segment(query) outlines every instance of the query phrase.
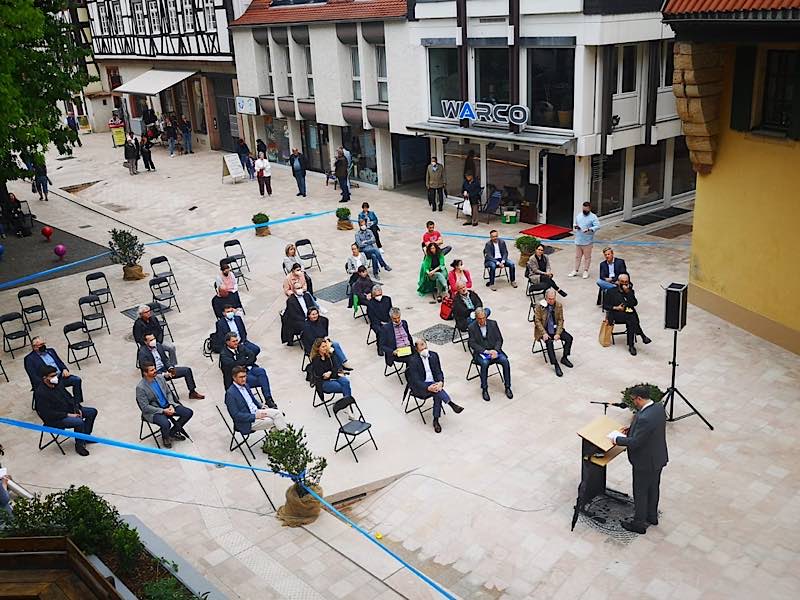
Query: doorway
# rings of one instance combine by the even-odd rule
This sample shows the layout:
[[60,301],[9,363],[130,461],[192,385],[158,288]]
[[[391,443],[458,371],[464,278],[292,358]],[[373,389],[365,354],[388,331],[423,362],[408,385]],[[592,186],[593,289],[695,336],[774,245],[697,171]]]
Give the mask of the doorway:
[[547,169],[546,173],[547,185],[546,223],[570,228],[573,222],[575,161],[574,156],[550,153],[547,157]]
[[428,137],[403,135],[391,133],[394,180],[395,186],[414,184],[420,184],[414,187],[424,187],[427,168],[430,161],[430,141]]
[[303,152],[308,160],[308,166],[309,170],[320,172],[324,172],[330,169],[329,160],[330,162],[327,133],[327,126],[318,124],[316,121],[310,120],[300,122],[301,136],[303,148]]
[[212,80],[214,89],[217,118],[217,124],[222,148],[230,152],[235,152],[237,148],[237,142],[240,135],[235,98],[233,94],[232,78],[226,77],[214,77]]

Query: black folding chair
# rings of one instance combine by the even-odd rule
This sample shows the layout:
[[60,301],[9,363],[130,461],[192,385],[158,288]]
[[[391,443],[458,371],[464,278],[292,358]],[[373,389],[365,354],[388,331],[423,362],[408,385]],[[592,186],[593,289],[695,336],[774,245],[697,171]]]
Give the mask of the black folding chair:
[[[105,327],[110,335],[110,330],[107,318],[104,311],[103,305],[100,301],[98,296],[91,294],[78,299],[78,303],[81,314],[81,319],[87,331],[97,331],[101,330]],[[91,327],[90,324],[94,323],[98,323],[98,327]]]
[[[465,380],[470,381],[480,377],[480,367],[473,356],[469,364]],[[489,365],[488,373],[488,377],[499,374],[501,381],[504,381],[499,363],[495,362]],[[491,367],[495,366],[495,372],[492,372]],[[471,373],[474,369],[474,374]]]
[[[421,398],[414,392],[409,384],[407,384],[403,394],[404,408],[405,415],[418,410],[423,423],[426,424],[424,413],[432,411],[433,404],[425,409],[426,400],[432,398],[432,394],[425,398]],[[442,414],[445,415],[444,404],[443,402],[442,409]],[[411,405],[412,398],[414,401],[414,406]]]
[[[93,351],[99,363],[102,363],[90,333],[83,322],[73,322],[64,326],[63,330],[68,346],[67,358],[69,364],[76,364],[81,371],[80,362],[89,359]],[[75,332],[79,331],[86,335],[81,339],[77,339]],[[78,358],[78,352],[85,352],[85,356]]]
[[[333,412],[339,425],[337,436],[334,447],[335,452],[342,450],[346,447],[349,447],[357,464],[358,460],[355,450],[371,441],[377,451],[378,449],[377,445],[371,432],[371,423],[365,421],[363,414],[355,399],[351,396],[347,396],[337,401],[333,406]],[[344,423],[338,414],[343,410],[347,409],[352,406],[358,411],[358,419],[347,419]],[[370,439],[364,441],[356,446],[352,445],[358,436],[366,433]],[[340,448],[338,444],[340,437],[343,437],[345,442]]]
[[2,360],[0,360],[0,371],[8,384],[9,380],[9,379],[2,363]]
[[[245,448],[249,451],[254,460],[256,457],[252,448],[263,444],[267,437],[269,431],[265,430],[251,431],[252,433],[244,434],[237,430],[233,421],[230,417],[230,424],[218,405],[217,404],[216,408],[228,429],[231,436],[229,448],[231,452]],[[252,442],[249,441],[251,437],[257,438]],[[237,434],[241,438],[241,442],[237,438]],[[259,436],[258,433],[263,433],[263,436]]]
[[[161,428],[154,424],[144,419],[144,417],[140,415],[141,419],[139,437],[140,442],[152,438],[156,444],[157,448],[161,448],[158,439],[162,434],[161,432]],[[184,427],[180,430],[188,440],[193,443],[193,441],[189,434],[186,431]],[[179,417],[175,416],[169,418],[173,425],[179,420]],[[144,431],[146,425],[150,433],[145,434]]]
[[[495,281],[499,278],[505,277],[510,283],[510,278],[508,272],[507,266],[504,262],[503,265],[499,267],[495,267]],[[489,272],[488,267],[484,266],[483,279],[487,281],[489,280]]]
[[454,325],[452,338],[451,341],[453,343],[461,343],[462,348],[465,352],[468,351],[468,341],[469,337],[467,331],[463,331],[458,328],[457,325]]
[[[38,447],[40,452],[54,443],[56,444],[62,455],[67,456],[62,446],[69,438],[67,436],[63,436],[49,432],[41,431],[40,436]],[[44,437],[46,433],[51,438],[49,442],[44,443]]]
[[151,268],[153,272],[153,277],[165,277],[173,282],[177,290],[179,290],[179,286],[176,279],[172,268],[167,257],[162,255],[151,259],[150,262]]
[[391,364],[387,359],[385,362],[384,377],[390,377],[393,375],[397,375],[399,381],[402,385],[404,382],[402,376],[404,374],[405,370],[406,363],[399,361],[394,361],[390,355]]
[[[40,293],[37,288],[28,288],[19,291],[17,295],[21,310],[27,329],[30,330],[32,324],[40,321],[47,320],[49,327],[51,323]],[[38,315],[37,319],[31,319],[31,315]]]
[[530,301],[529,309],[527,317],[528,322],[533,322],[535,319],[535,309],[537,301],[535,296],[540,295],[542,300],[546,299],[545,298],[545,294],[546,290],[531,290],[531,294],[528,294]]
[[[301,261],[310,261],[307,268],[313,268],[315,262],[320,272],[322,269],[315,251],[313,245],[309,239],[303,239],[295,241],[296,255]],[[301,246],[308,246],[310,250],[303,252],[301,250]]]
[[[546,351],[546,346],[545,341],[541,339],[532,343],[531,351],[533,355],[541,353],[546,364],[550,362]],[[554,344],[554,350],[556,351],[563,350],[563,341],[559,339],[560,347],[555,347],[555,341]],[[538,349],[536,348],[537,344],[540,345]]]
[[115,302],[109,284],[105,275],[103,272],[95,272],[86,275],[86,281],[89,293],[98,297],[103,305],[110,299],[114,308],[116,308]]
[[152,302],[146,304],[151,308],[152,316],[157,319],[169,336],[170,340],[174,342],[174,338],[167,320],[165,312],[165,307],[158,302]]
[[242,269],[241,263],[240,263],[231,257],[227,259],[232,272],[236,279],[237,285],[243,285],[249,292],[249,287],[245,276]]
[[[2,331],[3,341],[3,351],[11,353],[12,359],[15,359],[14,350],[20,350],[26,348],[31,342],[31,338],[26,325],[24,318],[20,312],[11,312],[0,316],[0,331]],[[23,341],[20,347],[14,347],[12,343],[19,340]]]
[[150,279],[149,284],[153,301],[158,303],[169,302],[169,307],[172,307],[173,302],[180,313],[181,311],[180,307],[171,284],[167,277],[155,277]]
[[499,190],[495,190],[489,197],[486,203],[479,208],[479,212],[487,215],[487,224],[489,223],[491,216],[502,216],[499,212],[502,196],[501,192]]
[[224,250],[227,258],[243,265],[247,268],[248,272],[250,272],[250,268],[242,246],[238,239],[233,239],[224,242]]

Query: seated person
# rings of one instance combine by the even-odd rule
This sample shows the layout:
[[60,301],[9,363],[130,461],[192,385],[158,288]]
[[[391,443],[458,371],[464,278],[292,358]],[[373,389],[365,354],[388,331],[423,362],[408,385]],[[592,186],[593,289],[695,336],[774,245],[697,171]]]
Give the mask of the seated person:
[[488,272],[489,279],[486,285],[496,292],[495,280],[496,274],[496,269],[505,266],[507,269],[510,282],[512,287],[516,288],[515,275],[515,266],[513,261],[508,258],[508,252],[506,244],[504,240],[500,239],[497,230],[490,231],[490,240],[486,242],[483,252],[484,256],[484,265]]
[[383,352],[380,342],[380,333],[383,327],[391,321],[389,314],[392,305],[392,301],[391,297],[384,295],[382,289],[382,285],[376,284],[372,287],[371,298],[367,303],[367,317],[370,327],[375,333],[377,342],[376,344],[378,355],[383,357]]
[[599,270],[600,274],[596,284],[602,289],[615,289],[619,276],[628,273],[624,259],[615,258],[613,249],[610,246],[603,249],[603,253],[605,260],[600,263]]
[[318,307],[321,313],[326,314],[327,310],[321,307],[313,296],[307,285],[307,280],[299,263],[294,263],[285,278],[283,284],[283,291],[287,298],[293,295],[297,284],[300,285],[304,292],[308,292],[312,299],[315,307]]
[[229,259],[222,259],[220,262],[220,273],[215,280],[215,295],[212,301],[212,308],[216,317],[220,319],[223,315],[223,309],[225,305],[230,305],[239,310],[243,307],[239,296],[237,279],[231,268]]
[[256,357],[260,352],[260,347],[254,343],[248,340],[246,327],[241,316],[237,314],[235,308],[229,304],[224,306],[223,311],[223,317],[217,320],[216,325],[215,337],[217,341],[217,346],[213,350],[219,354],[224,345],[225,335],[230,332],[234,332],[238,335],[241,345],[246,346]]
[[444,255],[438,246],[434,243],[430,243],[427,247],[425,256],[421,262],[418,281],[417,292],[421,297],[429,293],[434,293],[435,299],[432,303],[441,302],[447,289],[447,281],[446,268],[444,260]]
[[294,264],[299,264],[304,275],[308,292],[313,295],[313,283],[310,276],[306,271],[302,264],[302,262],[297,256],[296,248],[294,244],[288,244],[285,249],[285,256],[282,263],[283,269],[286,274],[290,273]]
[[310,294],[304,291],[302,287],[299,283],[295,283],[294,291],[293,295],[287,298],[286,305],[282,318],[281,338],[282,342],[287,343],[290,347],[294,344],[293,337],[302,333],[309,309],[316,306]]
[[534,342],[543,341],[546,349],[550,364],[554,366],[556,375],[560,378],[563,374],[555,355],[554,342],[562,340],[563,344],[563,350],[561,362],[564,366],[571,368],[573,365],[568,357],[572,346],[573,338],[564,328],[563,305],[556,300],[556,291],[552,288],[545,291],[545,299],[536,305],[534,312]]
[[357,220],[364,220],[368,228],[374,235],[376,242],[376,246],[382,254],[382,245],[379,234],[380,230],[378,217],[374,211],[370,210],[370,204],[364,201],[361,206],[363,210],[357,215]]
[[636,355],[635,340],[637,335],[641,336],[644,344],[648,344],[652,341],[643,333],[635,307],[638,303],[628,273],[618,275],[616,287],[608,290],[605,294],[603,308],[606,312],[606,318],[609,324],[624,323],[626,327],[627,344],[631,355]]
[[441,250],[443,255],[447,254],[452,250],[452,246],[445,246],[440,232],[436,230],[434,221],[429,220],[426,224],[426,231],[423,235],[421,245],[424,253],[426,251],[429,244],[434,242]]
[[346,271],[350,277],[349,276],[349,282],[352,286],[358,276],[359,267],[363,266],[366,270],[367,264],[367,257],[359,251],[358,245],[354,243],[351,246],[351,255],[347,260],[345,267]]
[[351,288],[351,306],[366,305],[371,298],[371,293],[375,283],[369,276],[366,266],[360,266],[357,272],[357,277]]
[[[183,428],[193,415],[193,411],[189,408],[182,405],[174,397],[163,375],[157,374],[155,364],[151,362],[141,362],[140,366],[142,374],[142,378],[136,387],[136,399],[140,409],[142,418],[146,421],[156,425],[161,429],[162,441],[165,448],[172,448],[172,441],[182,441],[186,439]],[[172,417],[178,417],[173,423]]]
[[482,308],[476,308],[475,313],[475,321],[468,327],[469,337],[468,344],[473,356],[473,360],[479,367],[482,396],[485,401],[490,401],[490,396],[488,392],[488,369],[491,364],[499,363],[502,368],[506,396],[510,399],[512,398],[510,365],[507,356],[502,352],[503,338],[496,321],[487,319],[486,311]]
[[197,391],[193,375],[192,369],[188,367],[176,366],[170,362],[162,344],[158,343],[153,334],[149,333],[145,335],[145,345],[140,348],[137,356],[139,364],[152,363],[155,365],[157,374],[164,376],[164,379],[185,379],[189,394],[189,399],[203,399],[206,397]]
[[454,259],[451,264],[451,270],[448,276],[448,285],[451,295],[454,296],[457,291],[457,286],[459,282],[464,282],[467,289],[472,289],[472,279],[469,271],[464,268],[462,259]]
[[391,268],[385,261],[382,254],[376,246],[376,242],[373,232],[367,228],[365,219],[359,219],[359,230],[355,235],[355,242],[361,252],[363,252],[372,263],[373,275],[377,277],[379,270],[379,266],[383,267],[386,271],[391,271]]
[[226,391],[230,386],[233,380],[233,366],[244,366],[247,370],[247,384],[251,387],[260,387],[265,398],[265,402],[269,408],[278,408],[272,399],[268,376],[265,369],[257,365],[255,355],[244,346],[240,346],[238,336],[230,331],[225,338],[225,346],[220,354],[220,365],[223,375],[223,384]]
[[436,433],[441,433],[439,418],[441,414],[442,403],[447,403],[457,415],[464,409],[452,401],[449,395],[444,389],[444,376],[438,354],[427,349],[427,342],[423,339],[418,339],[415,344],[417,354],[413,355],[406,370],[408,385],[418,399],[433,397],[433,426]]
[[[466,332],[469,326],[475,319],[475,310],[479,308],[483,307],[482,301],[476,292],[467,289],[466,285],[462,280],[457,287],[457,292],[454,299],[452,313],[455,320],[456,327],[462,332]],[[485,312],[487,317],[491,314],[491,310],[485,307]]]
[[37,336],[32,339],[32,351],[24,359],[24,367],[31,383],[31,391],[35,390],[41,382],[41,371],[43,367],[48,366],[56,368],[61,383],[64,387],[72,388],[72,395],[77,403],[81,404],[83,400],[81,378],[71,373],[54,348],[48,348],[43,337]]
[[248,373],[245,366],[235,366],[232,370],[232,384],[227,389],[225,395],[225,404],[234,424],[234,429],[244,435],[249,435],[252,431],[261,430],[267,431],[273,428],[280,430],[286,429],[286,422],[282,412],[275,408],[266,408],[250,388],[247,382]]
[[310,354],[311,364],[310,368],[314,384],[321,392],[330,393],[341,393],[344,397],[351,396],[351,387],[349,379],[345,375],[345,371],[333,352],[331,343],[327,339],[319,338],[312,343]]
[[[76,433],[91,434],[98,412],[95,408],[83,406],[67,392],[59,378],[57,368],[46,364],[40,371],[40,382],[34,391],[36,411],[45,426],[61,429],[73,429]],[[82,456],[89,456],[86,443],[92,443],[75,437],[75,452]]]
[[177,364],[177,359],[176,346],[172,343],[165,340],[164,335],[163,327],[159,320],[153,316],[151,306],[143,304],[138,307],[138,317],[133,325],[133,338],[140,348],[145,345],[144,339],[146,334],[151,333],[155,336],[156,341],[161,344],[167,352],[171,364]]
[[397,307],[392,307],[389,312],[390,318],[390,322],[382,328],[379,338],[379,343],[384,354],[385,361],[388,366],[392,366],[396,362],[408,363],[415,349],[412,343],[412,339],[407,322],[401,318],[401,310]]
[[563,298],[568,294],[559,288],[553,279],[553,272],[551,271],[549,257],[545,254],[545,250],[543,244],[538,244],[533,254],[528,261],[526,268],[526,275],[530,283],[530,290],[535,291],[540,291],[550,289],[557,291]]
[[301,343],[305,352],[310,355],[310,351],[313,345],[314,341],[321,338],[328,340],[337,359],[344,370],[349,371],[354,370],[348,364],[347,357],[338,342],[332,341],[328,338],[329,332],[329,318],[319,315],[319,310],[315,307],[311,307],[308,312],[308,316],[304,326],[301,338]]

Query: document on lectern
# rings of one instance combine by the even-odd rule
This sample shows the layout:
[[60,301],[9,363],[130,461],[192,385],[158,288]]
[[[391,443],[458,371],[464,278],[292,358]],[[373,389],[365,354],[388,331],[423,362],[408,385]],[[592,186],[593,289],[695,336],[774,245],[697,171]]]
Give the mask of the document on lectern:
[[625,450],[623,446],[615,446],[607,436],[612,431],[619,430],[624,426],[606,415],[599,416],[576,432],[580,437],[598,448],[603,452],[603,456],[592,456],[591,461],[596,464],[603,466]]

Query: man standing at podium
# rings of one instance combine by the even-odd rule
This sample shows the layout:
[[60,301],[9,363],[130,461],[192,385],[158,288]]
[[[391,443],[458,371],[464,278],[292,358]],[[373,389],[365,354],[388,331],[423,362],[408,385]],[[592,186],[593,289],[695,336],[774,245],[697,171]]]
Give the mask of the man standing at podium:
[[636,386],[630,392],[637,412],[629,428],[609,433],[608,436],[614,444],[627,447],[629,460],[632,465],[633,477],[633,491],[635,511],[633,520],[622,522],[622,527],[631,532],[645,535],[648,525],[658,525],[658,506],[661,471],[668,461],[665,430],[666,424],[666,416],[663,405],[650,400],[648,387]]

